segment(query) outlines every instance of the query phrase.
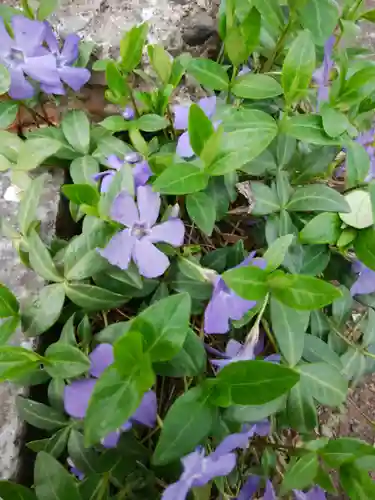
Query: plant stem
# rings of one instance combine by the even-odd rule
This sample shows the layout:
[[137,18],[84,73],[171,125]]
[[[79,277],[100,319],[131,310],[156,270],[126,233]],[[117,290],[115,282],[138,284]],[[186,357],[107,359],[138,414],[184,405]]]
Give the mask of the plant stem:
[[33,117],[35,121],[38,117],[40,119],[49,125],[49,126],[56,127],[50,120],[39,113],[25,104],[24,102],[21,102],[21,104]]
[[130,96],[130,97],[135,113],[137,118],[141,117],[140,116],[140,115],[136,102],[134,95],[133,90],[129,84]]
[[375,354],[373,354],[354,343],[352,342],[336,328],[331,320],[328,320],[332,331],[340,338],[346,343],[354,349],[360,352],[362,355],[370,357],[371,359],[375,359]]
[[351,9],[349,9],[347,17],[347,19],[352,20],[354,20],[356,14],[358,10],[362,5],[363,4],[363,0],[356,0],[356,1]]
[[167,110],[167,115],[171,125],[171,131],[173,139],[176,139],[177,137],[176,133],[174,129],[174,125],[173,116],[170,107],[169,103],[167,106],[166,112]]
[[227,104],[230,104],[231,92],[231,87],[233,84],[236,77],[238,73],[238,67],[234,66],[233,69],[233,71],[229,87],[228,91],[227,100]]
[[263,68],[262,72],[265,73],[270,71],[275,61],[282,49],[283,49],[286,38],[290,29],[292,25],[292,20],[290,16],[288,23],[285,26],[277,42],[274,50],[270,57],[266,62]]

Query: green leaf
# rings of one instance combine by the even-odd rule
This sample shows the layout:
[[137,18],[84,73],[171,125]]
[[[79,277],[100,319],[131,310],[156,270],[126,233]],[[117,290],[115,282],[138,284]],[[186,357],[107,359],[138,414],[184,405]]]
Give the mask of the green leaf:
[[0,154],[6,157],[9,161],[13,162],[17,162],[17,159],[22,146],[24,143],[18,136],[12,133],[6,131],[0,130]]
[[100,196],[97,190],[94,186],[87,184],[67,184],[62,186],[61,190],[64,195],[71,201],[77,205],[83,205],[96,206],[100,200]]
[[30,424],[34,427],[51,431],[58,429],[67,425],[69,421],[66,416],[58,411],[48,406],[38,402],[18,396],[16,402],[18,412],[21,418],[22,419]]
[[126,301],[126,297],[108,290],[88,284],[70,283],[65,285],[66,296],[75,304],[86,310],[92,311],[109,310],[123,305]]
[[366,191],[357,189],[359,190],[350,191],[345,197],[350,209],[349,213],[340,213],[339,215],[342,221],[349,226],[359,229],[363,229],[373,225],[374,222],[372,206],[370,194]]
[[81,184],[96,185],[96,182],[93,178],[95,174],[99,173],[100,170],[98,161],[91,156],[85,156],[77,158],[71,163],[70,168],[70,174],[74,183],[77,184]]
[[277,138],[277,145],[276,154],[278,166],[281,167],[286,165],[292,160],[293,156],[296,152],[297,142],[294,138],[287,136],[283,134],[279,134]]
[[215,225],[216,217],[216,207],[213,199],[203,192],[197,192],[199,193],[190,194],[186,196],[186,207],[188,214],[190,218],[203,232],[209,236],[211,236],[213,230]]
[[318,457],[315,452],[311,452],[298,459],[291,467],[288,467],[281,485],[280,493],[283,495],[293,489],[301,490],[309,486],[313,482],[318,470]]
[[157,374],[170,377],[181,377],[186,376],[191,377],[199,375],[203,373],[206,367],[207,358],[205,349],[202,341],[196,333],[192,330],[188,329],[185,341],[182,348],[172,359],[167,362],[159,363],[155,363],[153,366]]
[[3,500],[36,500],[35,493],[31,490],[21,485],[6,481],[0,481],[0,495]]
[[0,348],[0,381],[3,382],[7,380],[16,379],[28,374],[34,371],[40,363],[40,357],[31,351],[20,347],[14,347],[4,346]]
[[0,318],[6,318],[18,315],[19,308],[19,304],[16,298],[12,292],[5,286],[0,284]]
[[334,138],[342,135],[349,128],[350,124],[348,119],[345,114],[333,108],[328,105],[323,105],[321,108],[321,112],[323,124],[324,129],[328,136]]
[[226,420],[242,423],[254,422],[258,422],[274,414],[283,409],[285,405],[285,395],[261,405],[232,405],[226,409],[224,414]]
[[331,303],[342,295],[340,290],[331,284],[327,282],[314,277],[302,275],[286,275],[278,271],[269,277],[268,282],[274,297],[281,302],[290,307],[300,310],[310,310],[319,309]]
[[[19,108],[18,103],[11,101],[2,101],[0,104],[0,129],[5,129],[12,125],[16,118],[17,114]],[[1,93],[1,81],[0,83],[0,95]],[[1,79],[1,69],[0,70],[0,81]],[[0,67],[1,68],[1,64]]]
[[297,188],[286,206],[287,211],[306,211],[343,212],[349,213],[350,209],[348,203],[344,197],[335,190],[323,184],[315,184]]
[[269,187],[267,185],[260,182],[251,182],[251,188],[253,196],[255,201],[255,205],[252,210],[252,214],[258,216],[262,215],[266,215],[280,211],[280,202],[276,190]]
[[306,30],[301,32],[293,42],[285,59],[282,70],[282,84],[284,91],[286,101],[290,103],[299,99],[304,96],[310,84],[316,65],[316,57],[314,44],[309,31]]
[[214,127],[210,120],[206,115],[201,107],[195,104],[192,104],[189,109],[188,126],[188,130],[190,143],[192,148],[196,155],[200,155],[210,137],[214,132]]
[[340,218],[337,213],[324,212],[324,213],[318,215],[308,222],[298,236],[303,243],[314,244],[335,244],[337,241],[341,233],[341,223]]
[[175,400],[164,420],[162,431],[153,456],[153,463],[156,465],[163,465],[174,461],[194,450],[194,448],[206,438],[210,432],[217,413],[217,410],[209,404],[209,394],[205,394],[199,386],[190,390]]
[[143,48],[145,44],[148,32],[148,26],[145,22],[141,24],[133,27],[125,34],[120,43],[121,67],[125,73],[129,73],[135,69],[141,61]]
[[245,165],[241,166],[241,170],[246,173],[250,175],[256,177],[264,175],[267,173],[275,173],[277,169],[277,165],[275,159],[273,155],[269,150],[265,150],[255,159],[251,161],[246,163]]
[[367,471],[360,470],[359,468],[352,464],[348,465],[345,465],[340,468],[340,482],[343,489],[351,500],[366,500],[375,497],[375,484],[373,480],[369,475]]
[[27,238],[28,247],[30,263],[32,267],[37,273],[39,275],[47,281],[58,282],[63,282],[63,277],[59,273],[56,268],[54,264],[50,253],[44,244],[35,230],[32,230]]
[[62,454],[66,448],[67,443],[69,436],[71,430],[70,427],[64,427],[56,432],[56,433],[49,438],[33,441],[27,443],[27,447],[36,453],[43,451],[51,455],[55,458],[59,458]]
[[249,99],[266,99],[278,96],[283,93],[283,90],[279,83],[273,78],[269,76],[261,74],[248,73],[248,74],[238,77],[236,79],[230,91],[237,97]]
[[305,332],[309,323],[310,315],[309,311],[301,311],[292,309],[271,297],[271,320],[274,333],[282,354],[290,366],[296,365],[301,359],[304,347]]
[[370,158],[366,150],[362,145],[354,141],[350,141],[346,146],[347,153],[346,168],[346,173],[347,187],[350,188],[354,187],[359,184],[363,183],[368,174],[370,170]]
[[269,247],[263,256],[267,263],[266,269],[270,272],[275,270],[282,265],[289,248],[292,243],[294,239],[294,234],[287,234],[276,239]]
[[0,154],[0,172],[4,172],[11,169],[13,165],[5,156]]
[[287,410],[288,424],[294,429],[302,433],[313,431],[318,424],[316,405],[310,393],[302,386],[301,382],[299,382],[291,389],[288,395],[287,406]]
[[160,45],[154,44],[156,45],[148,45],[147,49],[151,65],[156,72],[162,83],[166,85],[169,81],[171,76],[173,63],[172,63],[170,55],[166,52],[164,48]]
[[325,362],[338,369],[338,370],[342,370],[342,363],[339,356],[334,352],[328,344],[319,338],[313,335],[305,335],[303,355],[304,359],[312,363],[319,362]]
[[0,95],[7,93],[10,87],[11,83],[11,79],[10,74],[6,67],[2,64],[0,64]]
[[232,403],[242,405],[262,405],[279,397],[291,389],[299,380],[299,374],[292,369],[276,364],[271,363],[264,361],[237,361],[239,362],[229,364],[222,369],[217,376],[218,386],[218,390],[226,391],[229,390]]
[[226,71],[223,66],[212,60],[200,58],[202,59],[191,59],[188,64],[187,70],[200,84],[209,89],[224,91],[228,89],[229,83],[229,79]]
[[162,194],[168,194],[183,195],[197,192],[203,190],[207,185],[209,177],[207,173],[202,170],[198,167],[189,163],[178,163],[170,166],[157,178],[153,184],[154,190],[159,192]]
[[21,319],[25,335],[29,337],[33,337],[41,334],[48,330],[59,318],[65,299],[65,293],[63,283],[49,285],[44,287],[37,298],[22,310]]
[[325,363],[312,363],[308,364],[305,364],[298,367],[301,378],[301,382],[304,387],[304,390],[309,391],[314,398],[321,404],[329,406],[337,406],[344,402],[347,395],[348,385],[345,379],[336,368]]
[[20,230],[23,235],[27,235],[30,226],[36,217],[36,213],[44,187],[45,182],[47,177],[44,173],[44,175],[40,175],[31,180],[29,187],[23,195],[19,206],[18,217],[18,221],[20,228]]
[[38,498],[38,500],[51,500],[52,498],[58,500],[82,500],[78,490],[78,484],[72,475],[56,460],[50,455],[44,452],[40,452],[36,457],[34,475],[35,490]]
[[305,4],[299,9],[299,19],[304,28],[308,30],[312,33],[314,40],[317,45],[322,46],[326,43],[327,39],[331,36],[339,20],[339,10],[337,2],[334,0],[309,0],[303,3]]
[[37,19],[42,21],[44,20],[54,12],[59,6],[59,0],[39,0],[39,5],[37,13]]
[[111,131],[112,132],[117,132],[129,130],[133,125],[134,127],[134,123],[128,120],[125,120],[124,118],[120,116],[115,115],[106,118],[102,121],[99,124],[107,130]]
[[316,115],[302,114],[300,115],[296,115],[287,119],[280,124],[281,131],[287,135],[295,138],[301,141],[317,145],[339,145],[339,139],[332,139],[324,131],[321,117]]
[[75,466],[81,471],[87,475],[98,472],[99,461],[99,457],[96,451],[92,449],[86,448],[84,444],[84,439],[83,435],[79,432],[73,429],[70,434],[68,444],[68,453]]
[[346,463],[350,463],[361,457],[368,456],[375,456],[375,451],[374,447],[359,439],[347,437],[343,437],[334,440],[330,440],[326,446],[319,453],[327,464],[331,467],[337,468]]
[[332,305],[332,314],[334,321],[336,325],[343,326],[349,319],[351,315],[353,307],[353,298],[348,288],[340,284],[340,289],[342,292],[342,298],[335,300]]
[[254,266],[241,266],[225,272],[222,276],[226,284],[240,296],[248,300],[259,300],[265,297],[268,291],[267,279],[269,274],[269,272],[258,267]]
[[235,67],[239,66],[246,61],[250,53],[247,47],[244,35],[241,31],[237,26],[234,26],[227,30],[225,41],[225,48],[229,58]]
[[[248,55],[252,53],[256,48],[259,44],[260,40],[261,28],[261,23],[262,19],[259,10],[253,7],[249,12],[240,25],[240,29],[246,45]],[[238,5],[237,7],[237,16],[238,14]],[[251,5],[248,6],[251,7]]]
[[375,271],[375,231],[373,228],[369,228],[363,230],[359,232],[357,237],[354,242],[354,248],[358,259],[366,266]]
[[191,306],[191,299],[187,293],[180,293],[160,300],[150,306],[139,314],[137,318],[146,322],[153,326],[153,330],[144,335],[145,351],[149,353],[153,361],[163,361],[171,359],[180,351],[184,343],[189,326],[189,322]]
[[61,123],[61,127],[65,137],[68,142],[76,151],[85,155],[89,152],[90,142],[90,123],[85,112],[80,110],[72,110],[65,115]]
[[284,22],[284,18],[279,1],[277,0],[269,0],[267,3],[262,0],[254,0],[253,3],[262,16],[262,21],[266,23],[269,28],[277,34]]
[[18,159],[16,169],[23,171],[29,171],[43,164],[45,160],[58,152],[62,144],[56,140],[48,138],[37,138],[33,139],[29,139],[23,142],[19,150]]
[[13,316],[15,317],[10,317],[1,322],[0,329],[0,346],[7,344],[10,339],[16,330],[19,324],[20,320],[21,319],[17,316]]
[[133,125],[143,131],[148,132],[156,132],[164,129],[169,126],[169,121],[164,117],[154,114],[148,114],[140,117]]
[[65,378],[73,378],[88,372],[90,366],[90,362],[87,356],[79,349],[70,345],[61,343],[60,342],[51,345],[45,352],[44,356],[49,361],[45,365],[45,369],[52,377]]

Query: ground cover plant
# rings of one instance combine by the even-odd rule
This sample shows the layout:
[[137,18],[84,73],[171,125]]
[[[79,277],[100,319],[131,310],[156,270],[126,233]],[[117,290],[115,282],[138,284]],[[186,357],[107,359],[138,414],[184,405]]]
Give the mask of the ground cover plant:
[[[323,406],[342,408],[349,388],[375,369],[375,130],[373,124],[375,104],[375,67],[371,52],[354,44],[362,20],[375,21],[375,11],[367,11],[361,0],[337,3],[333,0],[226,0],[221,6],[217,22],[222,44],[217,61],[182,54],[173,59],[162,46],[147,43],[148,26],[142,23],[123,35],[119,59],[89,60],[92,46],[73,34],[61,42],[46,19],[55,10],[56,1],[23,2],[21,10],[0,5],[0,169],[9,172],[19,199],[18,232],[3,223],[3,232],[11,239],[23,261],[47,282],[37,298],[21,306],[9,288],[0,287],[0,379],[28,387],[45,386],[46,397],[39,401],[20,395],[17,406],[21,418],[44,433],[42,438],[27,444],[36,453],[33,485],[0,481],[0,496],[5,500],[197,499],[248,500],[252,498],[318,500],[344,493],[352,499],[374,498],[375,451],[371,443],[352,438],[327,439],[319,435],[318,411]],[[46,178],[39,166],[63,169],[67,178],[60,195],[67,200],[76,237],[45,241],[36,213]],[[119,111],[96,124],[84,110],[71,107],[58,124],[50,122],[44,106],[79,91],[90,79],[90,71],[106,72],[106,97]],[[20,324],[26,337],[42,337],[46,349],[34,351],[12,345],[12,336]],[[189,102],[178,103],[178,92],[187,77],[197,90]],[[30,113],[36,125],[25,131],[19,119],[21,111]],[[7,130],[15,122],[18,134]]]

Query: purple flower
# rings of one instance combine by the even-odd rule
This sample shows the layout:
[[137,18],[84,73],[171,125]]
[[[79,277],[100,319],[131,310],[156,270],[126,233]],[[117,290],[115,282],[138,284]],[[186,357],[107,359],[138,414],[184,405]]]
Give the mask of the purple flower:
[[269,480],[267,480],[266,485],[265,491],[264,493],[263,500],[277,500],[277,498],[272,482]]
[[[229,320],[239,320],[251,309],[256,305],[256,301],[250,301],[240,297],[226,285],[224,281],[220,276],[215,276],[214,287],[212,297],[205,311],[204,320],[204,330],[206,334],[223,334],[229,332]],[[267,263],[262,259],[254,259],[255,252],[247,257],[238,267],[246,266],[250,264],[264,269]]]
[[135,116],[135,113],[132,107],[128,106],[127,105],[125,109],[122,114],[122,115],[125,120],[133,120]]
[[178,481],[167,487],[162,496],[162,500],[185,500],[190,488],[203,486],[216,477],[225,476],[229,474],[234,468],[236,464],[236,455],[232,452],[236,449],[247,449],[249,445],[249,440],[256,434],[264,436],[269,434],[270,427],[268,421],[264,421],[250,427],[250,429],[245,428],[243,432],[232,434],[226,437],[218,446],[215,451],[206,457],[204,449],[200,448],[183,458],[182,461],[184,471]]
[[125,163],[132,164],[132,172],[134,180],[135,188],[145,185],[152,174],[149,164],[144,160],[143,160],[141,155],[135,152],[126,154],[123,161],[115,155],[110,155],[107,159],[107,163],[112,168],[94,175],[93,178],[96,182],[102,179],[100,191],[102,192],[107,192],[117,171],[119,171]]
[[331,72],[334,66],[334,62],[332,58],[332,54],[336,39],[333,34],[328,40],[325,45],[324,52],[324,58],[322,66],[315,71],[313,77],[318,86],[318,109],[322,102],[326,102],[329,98],[330,82],[330,78]]
[[85,476],[84,473],[77,468],[74,463],[70,457],[68,457],[67,462],[69,466],[70,471],[73,475],[77,477],[77,479],[81,481],[83,480]]
[[[92,394],[97,380],[107,367],[113,363],[114,359],[112,345],[103,343],[97,346],[90,355],[90,360],[91,364],[89,372],[90,378],[74,381],[68,386],[66,386],[64,394],[64,405],[66,413],[74,418],[81,419],[85,417],[89,403]],[[106,448],[111,448],[116,446],[120,437],[121,431],[129,431],[132,427],[133,423],[139,423],[151,428],[155,426],[157,407],[156,395],[154,391],[148,391],[144,395],[142,400],[136,412],[122,425],[120,429],[112,433],[105,437],[102,443]]]
[[250,65],[243,65],[241,69],[238,73],[237,77],[243,76],[247,74],[252,72],[252,69],[248,66]]
[[131,257],[138,267],[140,274],[148,278],[154,278],[162,275],[169,266],[169,260],[166,255],[157,248],[153,243],[164,242],[179,248],[183,243],[185,230],[183,222],[177,218],[172,218],[160,224],[155,225],[159,215],[161,202],[160,194],[153,192],[151,186],[140,186],[137,190],[137,205],[132,197],[125,191],[119,194],[112,205],[111,218],[127,227],[115,235],[104,250],[98,249],[99,253],[111,263],[124,270],[128,269]]
[[61,50],[57,39],[49,23],[45,20],[45,40],[51,53],[55,59],[59,79],[58,83],[51,85],[47,83],[43,83],[41,87],[44,92],[51,94],[64,95],[65,91],[62,81],[75,91],[79,91],[84,84],[89,80],[91,75],[89,70],[85,68],[75,67],[73,65],[79,57],[79,45],[80,39],[77,35],[73,34],[68,35]]
[[[184,158],[188,158],[194,156],[194,152],[191,147],[188,131],[188,121],[189,111],[191,104],[186,106],[178,105],[174,106],[175,119],[174,124],[175,129],[180,130],[185,130],[185,132],[179,137],[176,151],[178,155]],[[204,112],[208,118],[212,118],[216,111],[216,95],[211,97],[206,97],[198,101],[198,104]]]
[[241,489],[238,496],[236,500],[247,500],[251,499],[258,489],[260,481],[260,477],[255,475],[251,475],[247,480]]
[[358,274],[358,278],[352,286],[350,290],[352,296],[364,294],[370,294],[375,292],[375,271],[368,268],[363,264],[359,261],[353,262],[353,271]]
[[11,80],[11,84],[9,92],[10,97],[14,99],[28,99],[33,97],[34,93],[34,89],[30,82],[26,79],[25,75],[45,85],[53,86],[59,84],[60,80],[57,70],[55,57],[49,53],[47,49],[42,46],[45,36],[45,25],[41,22],[28,19],[22,16],[14,16],[11,22],[14,35],[14,39],[12,39],[6,29],[2,19],[0,16],[0,63],[6,66],[10,74]]
[[326,496],[324,490],[318,486],[314,486],[314,487],[309,490],[309,491],[305,493],[299,490],[293,490],[295,498],[295,500],[326,500]]
[[[231,339],[227,344],[225,353],[216,352],[221,355],[226,359],[216,360],[211,360],[211,364],[220,368],[220,369],[229,364],[240,361],[254,360],[257,355],[261,352],[264,343],[263,339],[260,341],[250,342],[243,344],[235,340]],[[273,354],[263,359],[266,361],[279,363],[281,358],[279,354]],[[261,348],[259,351],[259,344]]]

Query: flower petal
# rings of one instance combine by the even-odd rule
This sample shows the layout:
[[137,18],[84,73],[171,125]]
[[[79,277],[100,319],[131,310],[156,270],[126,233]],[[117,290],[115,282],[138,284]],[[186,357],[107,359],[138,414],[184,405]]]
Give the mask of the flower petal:
[[206,484],[213,479],[217,477],[226,476],[235,468],[236,464],[236,455],[233,453],[227,453],[229,454],[222,455],[216,460],[211,459],[211,455],[205,459],[205,463],[204,472],[199,479],[195,479],[192,486],[202,486]]
[[90,80],[91,74],[89,70],[85,68],[73,67],[67,66],[63,66],[65,67],[59,68],[58,73],[62,81],[75,91],[77,92]]
[[47,45],[51,52],[55,54],[59,54],[60,52],[59,44],[56,36],[52,28],[52,27],[48,21],[44,21],[45,30],[45,34],[44,38]]
[[232,358],[238,355],[242,349],[243,347],[243,345],[239,342],[233,339],[230,339],[226,347],[225,354],[231,358]]
[[11,23],[14,33],[14,37],[17,47],[23,51],[26,56],[33,56],[36,49],[37,49],[42,45],[45,34],[45,26],[43,22],[28,19],[22,15],[13,16]]
[[227,301],[228,305],[229,317],[233,320],[238,320],[242,319],[245,314],[251,309],[256,306],[256,301],[252,301],[244,299],[240,297],[233,292],[228,295]]
[[233,433],[224,438],[220,444],[218,445],[216,449],[210,456],[213,460],[218,460],[222,456],[231,452],[237,449],[247,449],[249,442],[250,437],[248,431],[245,432]]
[[89,357],[91,362],[90,373],[93,377],[98,378],[104,371],[104,370],[114,362],[113,346],[107,343],[103,343],[98,345],[91,353]]
[[124,163],[124,162],[120,160],[120,159],[117,155],[113,154],[111,155],[109,155],[106,160],[108,166],[115,170],[119,171],[122,167]]
[[159,215],[161,202],[160,195],[159,193],[153,191],[151,186],[140,186],[137,190],[137,201],[139,212],[139,220],[144,223],[146,223],[151,227],[154,225]]
[[114,431],[106,436],[102,441],[101,443],[103,446],[104,447],[109,449],[111,448],[115,448],[117,445],[119,441],[120,437],[120,432],[118,431]]
[[9,96],[13,99],[28,99],[33,97],[34,93],[34,89],[32,85],[27,81],[23,72],[20,68],[10,70],[11,81],[11,85],[9,91]]
[[217,292],[214,291],[212,297],[206,308],[204,316],[204,332],[207,334],[223,334],[228,332],[229,328],[229,316],[230,312],[228,308],[227,299],[227,294],[221,291]]
[[193,156],[194,156],[194,152],[191,146],[188,132],[186,130],[179,138],[177,144],[176,152],[180,157],[185,158],[189,158]]
[[24,72],[29,76],[35,80],[44,84],[51,86],[60,86],[60,80],[57,69],[55,57],[51,54],[47,55],[27,58],[23,67]]
[[185,228],[184,223],[180,219],[174,218],[176,219],[170,219],[167,221],[157,225],[152,228],[150,233],[147,238],[150,242],[154,243],[163,242],[168,243],[173,246],[178,247],[182,245],[184,240]]
[[121,231],[114,236],[112,238],[108,244],[104,249],[98,249],[98,252],[113,265],[117,266],[121,269],[125,270],[128,268],[133,250],[136,242],[136,238],[130,234],[130,230],[126,229],[126,230]]
[[134,260],[139,269],[141,275],[147,278],[155,278],[163,275],[166,270],[170,265],[169,260],[166,255],[156,248],[154,245],[144,238],[141,240],[136,240],[133,255]]
[[208,118],[210,118],[215,114],[216,110],[217,100],[216,96],[212,96],[210,97],[206,97],[199,100],[198,104],[204,112]]
[[259,485],[260,481],[260,477],[255,475],[251,475],[247,480],[240,491],[239,496],[238,494],[237,500],[248,500],[253,498],[253,495],[257,492]]
[[114,172],[107,171],[105,176],[103,176],[102,182],[101,184],[100,191],[105,193],[106,192],[108,191],[114,178],[115,174]]
[[126,191],[122,191],[115,199],[113,203],[111,211],[111,215],[112,219],[123,224],[128,227],[133,227],[134,223],[139,221],[139,215],[137,207],[135,202],[132,196]]
[[146,184],[148,180],[152,175],[152,172],[149,165],[146,161],[141,161],[138,163],[136,163],[132,170],[135,186],[137,188]]
[[155,392],[151,390],[145,393],[139,406],[134,414],[132,415],[131,420],[135,421],[144,425],[148,427],[153,428],[156,423],[157,405],[157,401]]
[[96,381],[95,379],[83,379],[85,380],[74,381],[69,385],[65,387],[64,396],[64,404],[65,412],[72,417],[81,419],[85,417],[88,406]]
[[161,500],[186,500],[190,488],[190,484],[182,480],[177,481],[177,482],[170,485],[164,490]]
[[365,294],[370,294],[375,292],[375,271],[365,267],[359,274],[358,278],[352,286],[350,290],[352,296],[356,295]]
[[65,95],[65,89],[62,83],[60,82],[61,83],[55,85],[51,85],[41,84],[41,90],[47,94],[50,95],[54,94],[55,95]]
[[277,500],[277,497],[273,486],[271,481],[267,480],[266,484],[266,488],[264,494],[263,500]]
[[79,47],[80,37],[75,34],[69,34],[65,39],[63,49],[62,47],[61,55],[66,63],[70,65],[76,61],[79,55]]
[[188,128],[188,120],[189,112],[191,104],[189,104],[185,106],[181,105],[178,105],[174,106],[173,110],[175,115],[174,126],[175,130],[184,130]]

